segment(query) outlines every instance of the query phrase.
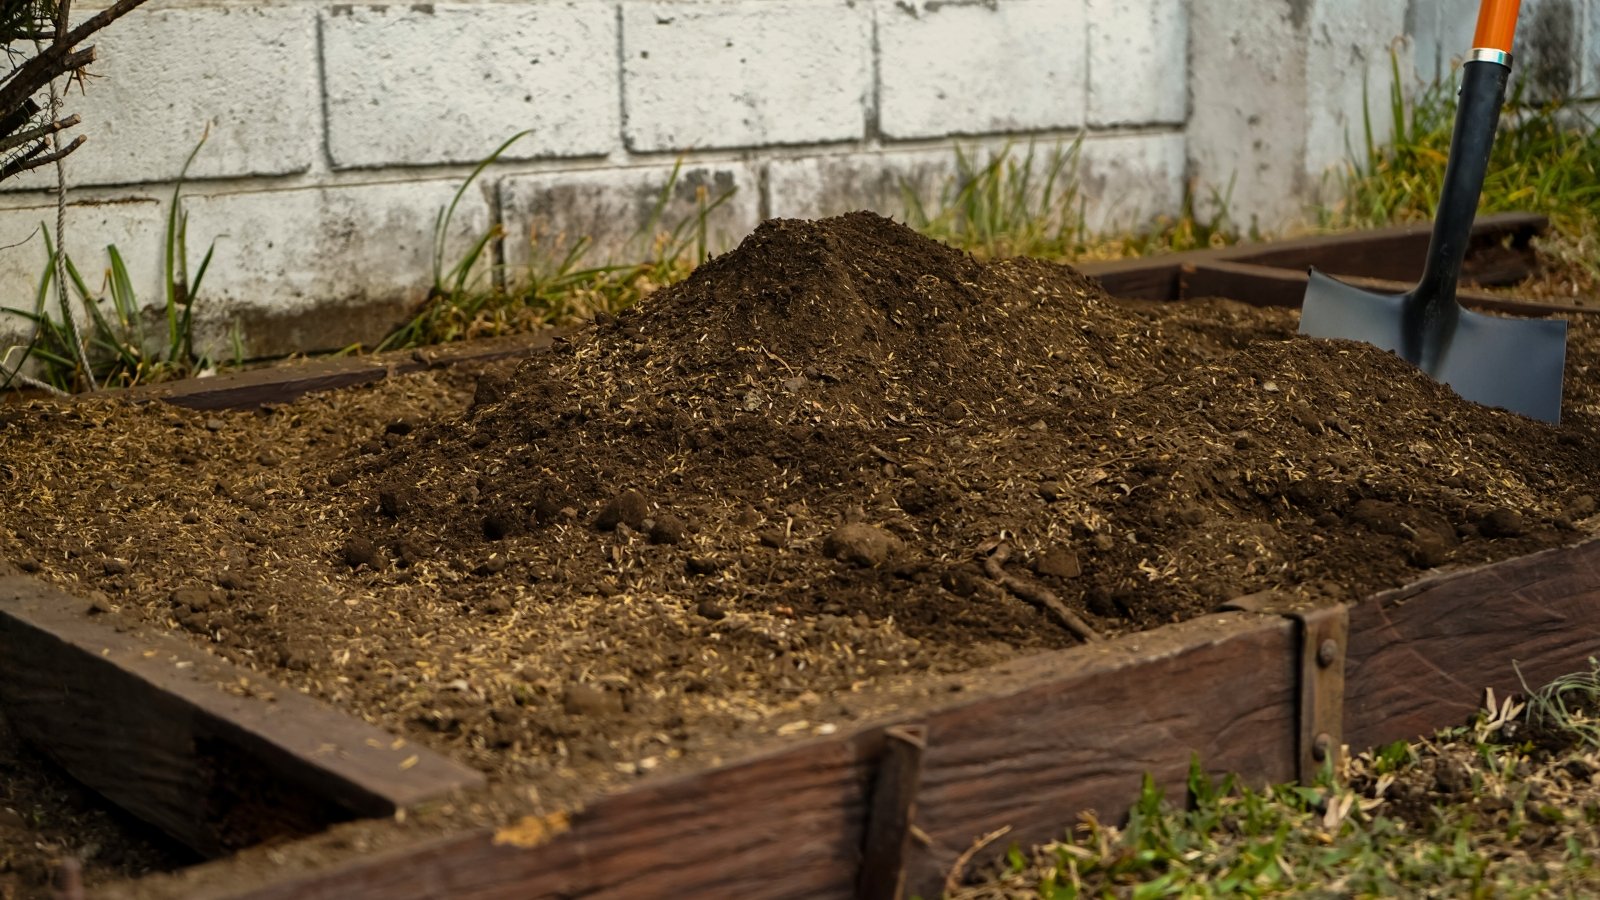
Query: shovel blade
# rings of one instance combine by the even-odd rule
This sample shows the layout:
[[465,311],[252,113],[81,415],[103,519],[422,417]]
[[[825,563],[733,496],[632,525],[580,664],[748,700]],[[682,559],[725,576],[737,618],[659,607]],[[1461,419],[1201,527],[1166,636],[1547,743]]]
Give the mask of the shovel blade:
[[[1554,424],[1559,423],[1566,344],[1566,321],[1505,318],[1462,309],[1453,331],[1441,336],[1441,348],[1422,369],[1469,401],[1508,410]],[[1404,321],[1403,296],[1379,294],[1356,288],[1312,270],[1303,307],[1300,331],[1308,336],[1359,340],[1402,355]]]

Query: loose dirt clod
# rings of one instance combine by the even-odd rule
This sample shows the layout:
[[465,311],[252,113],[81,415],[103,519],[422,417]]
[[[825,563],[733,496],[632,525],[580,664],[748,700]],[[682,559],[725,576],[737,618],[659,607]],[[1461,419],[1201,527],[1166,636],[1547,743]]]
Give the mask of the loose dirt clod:
[[[1571,328],[1566,423],[1557,428],[1466,403],[1392,356],[1362,345],[1296,338],[1294,313],[1221,301],[1160,304],[1117,301],[1069,267],[1021,258],[984,263],[870,213],[811,222],[774,220],[679,284],[519,365],[470,374],[440,370],[260,412],[208,414],[101,399],[26,404],[0,434],[0,456],[11,468],[0,558],[38,561],[42,576],[82,596],[101,590],[118,615],[181,631],[227,656],[505,778],[532,782],[550,803],[582,798],[619,780],[696,763],[774,734],[810,734],[932,694],[934,681],[1018,655],[1181,620],[1253,591],[1348,599],[1408,581],[1430,566],[1474,564],[1578,539],[1593,530],[1600,335],[1583,319]],[[201,583],[223,591],[207,610],[175,610],[172,592]],[[105,571],[106,558],[134,561],[125,571]]]

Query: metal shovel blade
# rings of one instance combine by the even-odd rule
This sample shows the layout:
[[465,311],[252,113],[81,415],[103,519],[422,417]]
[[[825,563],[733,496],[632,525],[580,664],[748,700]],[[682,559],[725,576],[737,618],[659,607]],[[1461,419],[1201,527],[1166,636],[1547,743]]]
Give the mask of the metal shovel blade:
[[1412,294],[1386,295],[1355,288],[1312,269],[1302,310],[1300,332],[1309,336],[1358,340],[1394,352],[1470,401],[1507,410],[1554,424],[1559,424],[1566,343],[1566,322],[1561,320],[1517,319],[1486,315],[1461,308],[1452,297],[1432,299],[1434,309],[1458,315],[1452,327],[1426,329],[1426,336],[1419,337],[1420,328],[1407,328],[1405,309],[1416,301]]

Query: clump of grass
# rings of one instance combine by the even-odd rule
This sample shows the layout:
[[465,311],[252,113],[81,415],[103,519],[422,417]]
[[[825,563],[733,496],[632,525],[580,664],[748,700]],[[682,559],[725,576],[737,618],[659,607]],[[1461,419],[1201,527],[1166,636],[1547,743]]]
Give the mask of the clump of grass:
[[1600,880],[1600,755],[1586,737],[1555,751],[1528,739],[1536,720],[1559,729],[1586,728],[1588,714],[1551,716],[1550,710],[1584,707],[1600,690],[1599,669],[1559,680],[1524,702],[1492,696],[1471,725],[1442,732],[1434,740],[1394,744],[1352,758],[1335,779],[1330,768],[1314,784],[1252,788],[1231,777],[1213,780],[1192,764],[1184,802],[1173,803],[1147,778],[1126,825],[1119,828],[1088,815],[1070,839],[1028,851],[1014,847],[1005,862],[979,882],[950,890],[952,900],[1113,897],[1354,896],[1518,897],[1592,896]]
[[1088,230],[1085,211],[1089,198],[1083,194],[1080,179],[1082,138],[1065,145],[1057,144],[1042,151],[1034,142],[1021,149],[1008,144],[982,160],[980,151],[955,148],[955,173],[931,205],[923,202],[911,185],[901,184],[906,224],[926,235],[982,257],[1026,256],[1060,261],[1126,257],[1231,244],[1241,237],[1228,215],[1227,193],[1212,192],[1209,198],[1214,214],[1202,216],[1190,191],[1177,215],[1157,215],[1141,227],[1096,234]]
[[713,198],[706,186],[697,186],[695,212],[669,224],[666,217],[680,180],[682,163],[675,165],[645,224],[635,232],[624,250],[635,261],[591,263],[592,240],[584,236],[568,246],[540,246],[538,234],[532,237],[533,262],[526,272],[500,272],[500,279],[488,277],[481,263],[493,244],[505,236],[499,223],[478,237],[454,263],[446,267],[446,239],[458,202],[471,185],[524,132],[514,136],[477,165],[436,219],[434,234],[433,283],[425,300],[405,323],[383,339],[377,350],[397,349],[531,331],[553,324],[568,324],[628,307],[656,290],[685,277],[710,254],[709,216],[733,196],[732,189]]
[[[1552,232],[1539,247],[1557,274],[1555,293],[1592,295],[1600,290],[1600,123],[1583,107],[1560,99],[1538,102],[1529,99],[1519,86],[1506,103],[1479,205],[1479,212],[1529,211],[1549,216]],[[1388,110],[1393,135],[1385,145],[1376,141],[1372,109],[1364,109],[1364,159],[1353,158],[1336,174],[1339,200],[1321,214],[1325,227],[1355,228],[1431,220],[1442,187],[1457,105],[1454,82],[1435,83],[1408,100],[1395,59]]]
[[[92,289],[72,259],[54,246],[49,230],[41,225],[47,260],[32,310],[0,309],[31,322],[33,338],[21,348],[20,360],[0,378],[0,390],[19,380],[22,368],[31,358],[41,374],[37,384],[65,393],[100,387],[122,387],[194,376],[213,369],[212,360],[197,351],[194,342],[194,307],[215,251],[212,244],[191,274],[187,236],[188,217],[182,203],[182,189],[190,166],[206,140],[203,136],[186,160],[175,184],[168,209],[163,248],[163,297],[159,306],[141,303],[121,251],[114,245],[108,245],[106,271],[99,291]],[[80,336],[68,308],[52,312],[48,305],[60,270],[89,316],[88,331]],[[165,332],[154,336],[147,325],[153,314],[159,314]],[[87,352],[80,352],[79,341],[85,342]]]
[[1581,743],[1592,749],[1600,750],[1600,661],[1590,657],[1590,671],[1573,673],[1558,679],[1531,694],[1528,700],[1527,725],[1535,735],[1558,742],[1564,739]]

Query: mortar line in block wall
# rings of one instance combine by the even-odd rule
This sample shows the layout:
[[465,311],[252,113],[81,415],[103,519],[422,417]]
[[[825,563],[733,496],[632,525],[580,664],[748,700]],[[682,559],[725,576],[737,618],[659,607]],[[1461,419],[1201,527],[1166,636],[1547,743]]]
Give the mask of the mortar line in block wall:
[[[831,143],[757,148],[743,148],[727,148],[679,153],[628,154],[622,162],[605,156],[500,162],[485,170],[488,177],[574,174],[669,167],[680,158],[685,165],[753,164],[802,158],[884,153],[952,152],[956,146],[1001,146],[1008,142],[1031,141],[1070,144],[1080,136],[1087,140],[1182,135],[1183,128],[1168,124],[964,135],[886,142]],[[312,190],[409,185],[431,181],[459,182],[470,175],[476,163],[447,164],[337,170],[272,176],[247,175],[185,180],[184,193],[189,198],[208,198],[242,194],[265,194]],[[89,185],[69,189],[68,205],[94,206],[139,200],[165,202],[174,185],[170,180]],[[0,211],[54,208],[53,196],[45,191],[0,191]]]
[[864,123],[864,139],[868,144],[882,145],[882,136],[880,118],[882,89],[881,58],[880,15],[881,6],[874,4],[870,18],[870,36],[869,41],[870,63],[870,79],[869,90],[865,98]]
[[320,162],[320,171],[315,161],[312,166],[311,171],[305,174],[325,177],[336,170],[331,145],[331,115],[328,84],[328,70],[326,53],[325,19],[319,14],[315,19],[315,45],[317,88],[320,115],[316,127],[318,134],[316,141],[319,152],[313,154],[313,158]]
[[632,153],[628,138],[629,112],[627,101],[626,46],[626,32],[623,4],[619,2],[614,5],[616,43],[617,95],[616,100],[619,112],[618,125],[618,146],[624,156]]

